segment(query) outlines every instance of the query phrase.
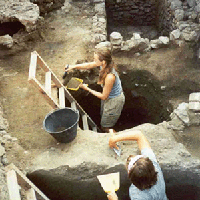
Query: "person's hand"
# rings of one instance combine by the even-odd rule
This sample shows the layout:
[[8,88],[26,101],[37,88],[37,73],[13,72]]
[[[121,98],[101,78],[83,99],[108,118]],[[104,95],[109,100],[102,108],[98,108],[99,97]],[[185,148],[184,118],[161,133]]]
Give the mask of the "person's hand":
[[110,138],[109,139],[109,144],[110,148],[114,148],[118,149],[117,144],[116,146],[115,136],[114,136]]
[[88,84],[85,84],[81,83],[79,87],[85,90],[88,90]]
[[107,196],[108,200],[118,200],[118,197],[116,193],[115,192],[113,193],[109,193]]

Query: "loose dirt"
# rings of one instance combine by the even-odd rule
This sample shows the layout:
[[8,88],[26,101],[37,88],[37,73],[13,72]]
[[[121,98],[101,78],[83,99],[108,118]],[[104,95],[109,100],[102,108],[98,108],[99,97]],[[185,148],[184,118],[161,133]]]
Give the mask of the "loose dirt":
[[[30,42],[26,49],[14,55],[7,56],[0,60],[0,68],[1,102],[3,106],[5,117],[9,123],[9,132],[12,136],[17,138],[20,145],[34,156],[34,152],[42,151],[49,148],[55,147],[63,149],[64,145],[58,144],[53,137],[43,130],[42,123],[45,117],[52,109],[39,93],[32,85],[28,83],[28,77],[30,57],[30,52],[36,50],[61,81],[64,70],[65,64],[75,64],[77,60],[85,60],[92,61],[93,57],[93,50],[94,46],[91,42],[92,20],[89,10],[81,12],[81,8],[76,8],[73,12],[66,14],[59,11],[45,17],[45,25],[41,32],[42,39],[38,41]],[[172,47],[155,50],[148,52],[137,57],[130,53],[119,57],[114,56],[115,62],[121,66],[120,70],[125,71],[129,69],[149,70],[166,88],[166,96],[175,108],[181,102],[188,102],[188,98],[191,91],[199,90],[200,75],[199,74],[200,70],[195,63],[195,58],[193,50],[187,46],[181,47]],[[23,159],[23,155],[16,155],[14,159],[18,160]]]

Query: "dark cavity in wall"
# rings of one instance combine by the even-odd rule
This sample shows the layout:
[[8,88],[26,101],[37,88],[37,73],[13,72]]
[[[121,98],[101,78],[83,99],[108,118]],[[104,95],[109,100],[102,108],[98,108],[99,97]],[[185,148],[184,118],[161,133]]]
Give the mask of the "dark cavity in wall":
[[16,21],[12,22],[8,22],[0,23],[0,36],[2,36],[8,34],[11,36],[13,36],[13,35],[21,30],[25,30],[25,26],[20,22],[19,21]]
[[[164,94],[161,88],[161,83],[149,72],[145,70],[131,70],[133,71],[128,71],[124,74],[120,74],[121,79],[126,101],[120,117],[117,123],[114,128],[118,131],[125,130],[144,123],[150,123],[157,124],[163,121],[169,120],[169,116],[172,111],[172,107],[166,99]],[[69,91],[74,97],[77,101],[88,114],[96,124],[100,127],[100,119],[101,121],[100,112],[101,102],[98,98],[87,92],[81,89],[77,91]],[[90,88],[94,89],[100,92],[102,91],[101,86],[96,84],[92,83],[91,85],[87,78],[84,82],[88,83]],[[80,73],[79,78],[84,78]],[[71,106],[67,102],[66,106]],[[120,69],[125,66],[119,66]],[[80,121],[80,128],[82,123]]]
[[156,1],[150,0],[152,1],[146,0],[141,1],[139,0],[119,0],[121,1],[106,0],[106,8],[107,22],[107,26],[108,36],[113,32],[115,31],[120,32],[125,40],[129,39],[132,37],[133,33],[140,33],[142,37],[146,38],[153,39],[157,37],[157,10]]

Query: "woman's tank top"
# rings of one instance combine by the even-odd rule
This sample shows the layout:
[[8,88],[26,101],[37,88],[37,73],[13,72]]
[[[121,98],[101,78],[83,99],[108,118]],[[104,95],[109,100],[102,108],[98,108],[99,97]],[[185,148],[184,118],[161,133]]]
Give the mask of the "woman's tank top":
[[[111,72],[110,73],[115,75],[115,81],[113,85],[113,88],[112,88],[108,98],[114,98],[120,95],[123,90],[122,89],[121,81],[118,74],[114,68],[113,68]],[[100,69],[102,68],[101,66]]]

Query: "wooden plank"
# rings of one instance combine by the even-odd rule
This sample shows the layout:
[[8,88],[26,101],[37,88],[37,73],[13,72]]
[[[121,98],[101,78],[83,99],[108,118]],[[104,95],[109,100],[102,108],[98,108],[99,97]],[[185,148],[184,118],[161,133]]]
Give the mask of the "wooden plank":
[[61,108],[65,108],[65,94],[64,87],[60,87],[62,88],[59,88],[59,104]]
[[32,188],[26,191],[26,196],[27,200],[37,200],[36,197],[35,190]]
[[37,59],[37,53],[33,52],[31,52],[31,58],[29,68],[29,80],[31,78],[35,78],[36,73]]
[[7,188],[8,186],[9,196],[10,200],[21,200],[20,192],[19,190],[19,186],[17,182],[17,178],[16,173],[14,170],[11,170],[7,171]]
[[84,130],[89,130],[89,128],[87,120],[87,116],[86,115],[82,115],[83,127]]
[[59,108],[59,105],[51,98],[52,97],[48,95],[44,88],[37,80],[38,79],[30,79],[29,82],[33,84],[38,90],[47,101],[52,108]]
[[76,103],[77,104],[76,100],[75,100],[68,90],[64,87],[65,89],[65,96],[69,101],[71,104],[74,100]]
[[[51,200],[47,197],[46,196],[46,195],[39,190],[25,175],[13,164],[11,164],[6,167],[7,169],[5,170],[12,169],[16,172],[18,178],[19,180],[19,178],[24,180],[26,183],[27,185],[28,183],[29,188],[31,188],[35,190],[36,194],[37,195],[41,198],[38,199],[47,200]],[[17,199],[12,199],[15,200],[19,200]]]
[[97,127],[95,126],[91,129],[95,132],[97,132]]
[[46,91],[50,94],[48,95],[51,95],[51,72],[49,71],[50,72],[46,72],[45,75],[45,87]]
[[76,109],[77,109],[76,106],[76,104],[74,100],[72,103],[71,101],[71,108]]

